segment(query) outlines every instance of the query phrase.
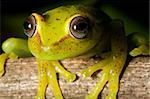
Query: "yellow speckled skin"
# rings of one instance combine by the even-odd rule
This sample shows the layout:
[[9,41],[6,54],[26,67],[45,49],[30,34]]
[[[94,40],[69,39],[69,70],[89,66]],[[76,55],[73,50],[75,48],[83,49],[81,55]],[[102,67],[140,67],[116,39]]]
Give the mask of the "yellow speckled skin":
[[[76,75],[71,73],[64,69],[58,61],[68,58],[75,57],[80,57],[85,58],[97,55],[99,55],[103,60],[92,66],[90,66],[86,69],[82,70],[81,73],[84,77],[89,77],[95,72],[102,69],[102,75],[99,79],[96,85],[93,89],[90,94],[86,96],[86,99],[96,99],[106,83],[109,82],[109,93],[106,99],[116,99],[117,91],[118,93],[119,76],[124,65],[126,60],[127,52],[127,45],[125,36],[123,23],[119,20],[112,20],[104,13],[92,7],[80,5],[68,5],[62,6],[48,11],[42,15],[35,13],[31,14],[33,15],[36,21],[36,30],[33,36],[28,39],[28,45],[31,52],[36,58],[38,63],[38,71],[39,85],[36,97],[36,99],[45,99],[45,91],[48,84],[51,88],[56,99],[64,99],[58,84],[57,79],[56,73],[61,73],[68,82],[72,82],[76,79]],[[85,38],[79,39],[72,36],[70,32],[70,24],[73,18],[78,16],[82,16],[88,18],[90,22],[90,29],[88,30],[88,34]],[[2,54],[0,57],[1,58],[0,63],[0,75],[2,75],[4,71],[3,66],[8,54]],[[147,54],[147,50],[144,45],[144,47],[140,47],[140,49],[133,52],[133,56],[135,52],[136,54],[144,52]]]

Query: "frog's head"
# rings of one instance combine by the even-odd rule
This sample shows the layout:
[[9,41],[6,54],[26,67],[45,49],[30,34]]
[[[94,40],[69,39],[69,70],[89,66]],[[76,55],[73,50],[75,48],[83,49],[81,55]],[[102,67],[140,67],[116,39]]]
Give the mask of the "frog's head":
[[28,45],[30,50],[34,56],[41,59],[54,60],[58,60],[66,58],[73,57],[80,55],[92,49],[99,41],[101,37],[101,30],[100,23],[101,23],[103,19],[99,20],[95,17],[94,13],[89,8],[87,9],[83,7],[73,5],[75,6],[62,6],[49,11],[48,11],[42,15],[41,15],[34,13],[26,19],[25,23],[24,24],[24,30],[28,37],[29,37],[28,41]]

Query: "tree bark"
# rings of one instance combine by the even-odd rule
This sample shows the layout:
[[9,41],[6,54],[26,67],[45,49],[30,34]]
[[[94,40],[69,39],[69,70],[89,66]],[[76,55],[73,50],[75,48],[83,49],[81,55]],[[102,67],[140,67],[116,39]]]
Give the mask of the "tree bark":
[[[37,76],[37,63],[34,58],[18,58],[20,59],[14,61],[9,59],[7,60],[6,65],[6,72],[4,76],[0,78],[0,99],[34,99],[35,95],[36,95],[38,83]],[[120,82],[120,86],[118,94],[118,99],[150,99],[150,61],[149,57],[136,57],[131,60],[125,67],[122,74]],[[60,87],[65,98],[68,99],[84,99],[84,96],[88,94],[91,91],[95,84],[97,80],[97,75],[92,78],[83,78],[80,74],[80,70],[99,61],[99,59],[95,59],[91,58],[92,59],[81,60],[83,59],[67,59],[63,61],[62,62],[62,63],[67,70],[78,75],[78,79],[72,83],[70,83],[66,82],[64,78],[60,75],[58,76],[59,80]],[[47,99],[52,99],[53,95],[49,86],[46,93]],[[108,92],[108,85],[106,85],[101,95],[103,99],[107,94]],[[100,73],[96,74],[100,76]]]

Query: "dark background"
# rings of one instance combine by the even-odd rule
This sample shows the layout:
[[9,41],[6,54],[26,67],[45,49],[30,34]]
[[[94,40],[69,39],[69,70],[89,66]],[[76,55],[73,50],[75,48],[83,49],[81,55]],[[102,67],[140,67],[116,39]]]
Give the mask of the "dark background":
[[[1,41],[0,43],[7,38],[11,36],[14,36],[14,34],[10,34],[8,31],[8,28],[5,26],[2,25],[5,23],[9,23],[6,17],[10,15],[14,15],[20,13],[29,13],[29,14],[43,7],[48,6],[59,5],[63,5],[64,3],[64,1],[67,1],[72,2],[73,0],[1,0],[0,3],[1,12],[0,23],[0,34],[1,32],[0,38],[1,36],[0,41]],[[149,29],[149,0],[98,0],[100,1],[100,5],[103,4],[110,4],[114,6],[118,9],[130,16],[131,18],[135,20],[148,29]]]
[[[144,25],[148,27],[149,21],[148,23],[149,15],[149,0],[98,0],[102,3],[101,4],[105,3],[109,3],[116,6],[117,8],[122,10],[126,13],[130,15],[130,16],[134,18],[138,21],[139,21]],[[74,0],[1,0],[1,14],[13,13],[26,12],[31,12],[43,7],[50,5],[57,4],[55,3],[59,4],[63,4],[64,2],[65,1],[72,1]]]

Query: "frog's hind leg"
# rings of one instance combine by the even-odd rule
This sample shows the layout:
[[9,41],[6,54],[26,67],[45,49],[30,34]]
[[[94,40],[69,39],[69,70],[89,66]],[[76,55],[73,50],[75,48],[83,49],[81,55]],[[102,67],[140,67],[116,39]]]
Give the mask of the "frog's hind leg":
[[8,59],[8,54],[4,53],[0,55],[0,77],[4,74],[5,70],[4,69],[4,65],[6,61],[7,57]]

